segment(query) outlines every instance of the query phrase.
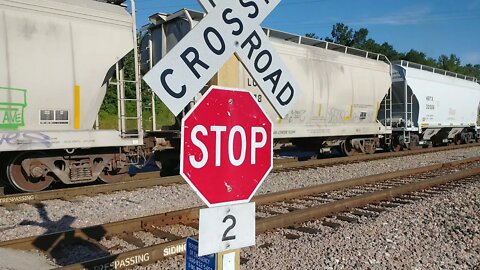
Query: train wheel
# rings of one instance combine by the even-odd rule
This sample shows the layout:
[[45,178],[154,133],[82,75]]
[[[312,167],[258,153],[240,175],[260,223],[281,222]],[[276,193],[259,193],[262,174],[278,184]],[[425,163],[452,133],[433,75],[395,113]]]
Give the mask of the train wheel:
[[45,173],[47,171],[45,166],[39,161],[33,160],[30,165],[30,173],[27,173],[22,166],[22,161],[26,159],[33,159],[41,155],[38,153],[34,154],[24,153],[18,155],[14,157],[6,168],[7,172],[7,177],[10,184],[16,189],[20,191],[29,192],[37,192],[45,189],[50,186],[54,179],[53,177]]
[[376,146],[377,145],[373,144],[366,147],[366,154],[374,154],[376,151]]
[[417,135],[411,135],[410,137],[409,150],[415,150],[419,148],[420,148],[419,141],[419,136]]
[[340,148],[341,148],[343,154],[347,156],[352,156],[356,154],[356,151],[349,140],[346,140],[340,144]]
[[101,172],[98,178],[101,182],[108,183],[116,183],[124,181],[128,175],[128,165],[120,169],[110,170],[105,170]]
[[394,136],[394,137],[391,143],[391,150],[394,152],[398,152],[402,150],[402,144],[401,146],[400,140],[398,136]]
[[462,144],[469,144],[472,138],[472,137],[471,133],[465,133],[463,137],[462,135]]
[[460,145],[462,142],[461,136],[462,135],[459,134],[455,135],[455,136],[453,140],[455,145]]

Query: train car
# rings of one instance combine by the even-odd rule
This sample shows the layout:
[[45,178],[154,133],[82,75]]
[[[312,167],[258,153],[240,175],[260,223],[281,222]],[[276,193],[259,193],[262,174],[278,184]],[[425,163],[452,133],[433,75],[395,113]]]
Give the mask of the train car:
[[[392,96],[385,99],[392,102],[391,118],[386,120],[391,123],[393,128],[392,149],[397,151],[403,148],[414,148],[420,146],[468,143],[479,139],[480,97],[480,86],[476,78],[470,77],[455,73],[406,61],[400,61],[393,64],[393,73]],[[385,122],[383,116],[381,121]]]
[[[22,191],[37,191],[46,188],[55,180],[68,184],[91,182],[99,178],[106,182],[115,181],[118,172],[124,169],[126,161],[125,147],[135,147],[143,144],[143,135],[140,116],[141,109],[139,79],[134,82],[137,96],[127,100],[123,95],[125,83],[122,79],[122,68],[117,62],[128,53],[136,48],[136,34],[135,23],[122,1],[66,0],[0,0],[0,155],[2,175],[16,188]],[[110,79],[116,70],[119,92],[119,130],[96,130],[94,126]],[[126,116],[124,110],[126,101],[132,101],[137,107],[137,116]],[[127,132],[126,122],[133,120],[134,133]]]
[[[323,148],[338,148],[348,155],[356,153],[373,153],[381,144],[380,138],[391,133],[390,129],[381,124],[377,119],[380,103],[389,91],[391,83],[391,64],[385,56],[319,40],[268,29],[264,29],[270,41],[300,87],[301,93],[296,105],[284,119],[280,119],[273,108],[263,96],[261,91],[241,63],[233,56],[210,83],[231,87],[246,89],[251,91],[274,123],[274,141],[278,144],[294,144],[297,148],[318,151]],[[203,18],[203,13],[189,10],[181,10],[172,14],[157,13],[150,17],[151,24],[145,27],[141,44],[142,57],[142,69],[145,73],[157,62]]]

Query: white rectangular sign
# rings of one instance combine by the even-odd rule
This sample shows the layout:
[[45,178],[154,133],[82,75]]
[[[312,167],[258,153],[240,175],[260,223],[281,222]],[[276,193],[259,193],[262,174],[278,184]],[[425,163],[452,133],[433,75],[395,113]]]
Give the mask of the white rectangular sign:
[[200,210],[199,225],[199,256],[202,256],[225,251],[255,245],[255,203],[242,204],[232,205],[202,209]]

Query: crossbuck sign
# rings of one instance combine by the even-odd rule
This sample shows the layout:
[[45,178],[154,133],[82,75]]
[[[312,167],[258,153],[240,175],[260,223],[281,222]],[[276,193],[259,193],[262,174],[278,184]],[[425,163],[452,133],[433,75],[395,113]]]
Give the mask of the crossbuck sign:
[[270,43],[260,24],[273,9],[279,4],[280,0],[197,0],[209,14],[204,18],[156,65],[143,78],[171,111],[177,116],[185,107],[235,52],[279,115],[283,118],[290,110],[298,95],[298,88],[281,60]]

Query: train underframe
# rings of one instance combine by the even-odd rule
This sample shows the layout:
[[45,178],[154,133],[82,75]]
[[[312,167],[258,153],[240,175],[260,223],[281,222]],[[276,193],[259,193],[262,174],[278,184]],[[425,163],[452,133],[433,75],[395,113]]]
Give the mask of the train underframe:
[[150,162],[153,158],[154,140],[145,140],[143,146],[110,147],[81,149],[67,149],[28,151],[5,152],[0,153],[0,167],[1,179],[8,185],[19,191],[26,192],[35,192],[43,190],[47,188],[55,182],[63,183],[67,185],[82,184],[97,181],[108,183],[114,183],[126,180],[129,174],[129,167],[132,165],[140,167]]
[[416,131],[405,131],[400,129],[392,131],[390,149],[393,151],[400,151],[405,149],[412,150],[416,149],[420,147],[426,148],[432,146],[434,147],[439,146],[447,146],[451,144],[457,145],[478,142],[480,141],[480,135],[479,130],[472,126],[473,127],[459,127],[437,128],[427,128],[420,132]]
[[[48,188],[52,183],[57,182],[68,185],[81,184],[97,181],[107,183],[113,183],[127,180],[129,176],[129,167],[136,166],[140,168],[149,163],[154,163],[160,170],[160,176],[175,175],[179,173],[180,157],[180,133],[176,131],[167,131],[160,134],[147,134],[143,146],[131,147],[113,147],[67,150],[3,152],[0,156],[0,167],[3,179],[7,181],[9,185],[22,192],[36,192]],[[379,149],[390,151],[412,150],[420,147],[441,146],[452,144],[466,144],[480,141],[480,133],[473,127],[465,127],[452,132],[452,128],[446,128],[430,133],[426,129],[422,133],[416,132],[393,131],[392,134],[328,137],[303,138],[275,140],[276,149],[280,149],[286,145],[292,146],[299,151],[304,151],[319,155],[325,151],[336,152],[348,156],[363,154],[373,154]]]

